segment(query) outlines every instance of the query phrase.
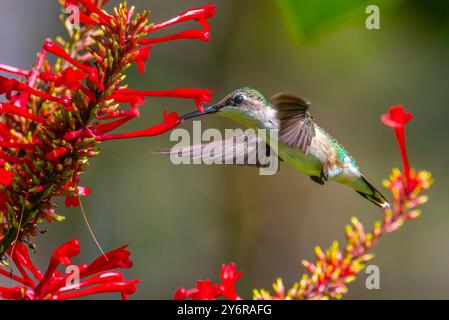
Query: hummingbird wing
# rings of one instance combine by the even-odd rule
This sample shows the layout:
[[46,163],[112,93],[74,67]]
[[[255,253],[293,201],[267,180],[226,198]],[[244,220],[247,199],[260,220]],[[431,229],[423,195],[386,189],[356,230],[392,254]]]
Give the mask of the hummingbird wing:
[[[214,141],[207,143],[192,145],[175,147],[163,149],[153,152],[156,154],[167,155],[171,157],[175,157],[183,163],[192,163],[219,164],[228,164],[252,166],[263,168],[269,167],[271,162],[268,158],[273,156],[278,157],[265,141],[256,134],[246,134],[244,133],[227,139]],[[186,160],[186,162],[181,161]]]
[[277,110],[277,116],[280,126],[280,136],[279,140],[291,147],[295,147],[299,148],[307,155],[313,138],[315,135],[315,127],[312,116],[309,111],[309,107],[310,103],[299,97],[288,93],[279,93],[270,99],[271,102]]

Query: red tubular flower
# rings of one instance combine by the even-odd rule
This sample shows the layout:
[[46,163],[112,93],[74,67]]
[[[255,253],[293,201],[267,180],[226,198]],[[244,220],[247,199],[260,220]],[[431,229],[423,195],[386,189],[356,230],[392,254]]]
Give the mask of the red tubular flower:
[[82,134],[84,130],[82,129],[78,129],[80,130],[71,131],[67,132],[64,136],[64,140],[69,141],[71,141],[77,138]]
[[[79,21],[80,23],[89,25],[98,27],[99,26],[97,22],[96,22],[91,18],[87,15],[81,12],[79,12]],[[70,18],[70,23],[75,23],[75,18],[71,19]]]
[[54,163],[58,163],[60,162],[60,158],[68,152],[66,148],[64,147],[60,147],[56,149],[49,152],[45,155],[46,160],[47,160]]
[[194,300],[213,300],[217,298],[220,294],[221,293],[219,289],[215,286],[214,287],[212,283],[209,279],[204,281],[200,280],[197,282],[197,286],[196,289],[189,290],[188,293],[188,297]]
[[34,150],[35,146],[34,144],[21,143],[13,142],[0,141],[0,147],[3,148],[13,148],[30,150]]
[[391,107],[389,113],[381,116],[381,119],[384,124],[393,128],[395,132],[396,137],[399,147],[402,159],[403,167],[407,184],[410,189],[410,168],[408,160],[406,148],[405,129],[405,124],[413,118],[413,113],[405,112],[405,108],[401,105]]
[[[65,199],[65,205],[68,209],[68,207],[73,207],[77,208],[79,205],[79,197],[82,196],[87,196],[91,193],[91,189],[81,186],[77,186],[75,190],[76,196],[66,196]],[[67,188],[73,187],[73,184],[68,184]]]
[[172,25],[190,20],[204,20],[212,17],[215,13],[215,9],[212,4],[208,4],[204,6],[187,10],[181,13],[176,17],[162,23],[156,24],[149,28],[149,32],[153,32],[158,30]]
[[79,199],[78,197],[66,196],[65,199],[65,206],[68,208],[72,207],[77,208],[79,205]]
[[[139,107],[144,103],[147,96],[173,97],[193,100],[201,111],[204,103],[211,101],[211,90],[179,89],[164,91],[140,91],[117,88],[125,87],[126,71],[129,64],[135,62],[140,72],[144,72],[145,63],[150,57],[151,45],[140,41],[159,29],[189,20],[195,20],[202,26],[202,30],[188,30],[167,38],[149,39],[151,43],[183,38],[209,39],[209,24],[207,20],[215,13],[212,5],[186,11],[177,17],[162,24],[154,25],[148,22],[148,11],[135,15],[135,8],[123,3],[110,14],[101,9],[107,0],[68,0],[59,2],[66,6],[76,5],[80,10],[81,29],[77,36],[67,40],[59,38],[57,43],[50,40],[45,41],[32,69],[28,71],[0,64],[0,72],[25,77],[17,80],[0,75],[0,95],[4,95],[7,101],[0,103],[0,169],[0,201],[0,256],[4,255],[13,244],[24,239],[32,239],[37,233],[36,228],[43,221],[54,222],[63,220],[57,213],[55,197],[65,196],[66,206],[78,206],[80,196],[89,194],[89,189],[78,186],[78,176],[83,173],[90,159],[98,154],[98,142],[117,139],[154,136],[171,130],[182,122],[174,112],[169,114],[165,111],[162,123],[139,131],[111,134],[115,130],[139,115]],[[102,292],[118,290],[127,284],[116,279],[116,283],[102,285]],[[9,296],[32,297],[19,290],[5,289],[4,294]],[[26,276],[22,276],[28,287],[34,287]],[[56,56],[56,63],[48,58],[49,53]],[[92,279],[90,283],[96,283],[101,279]],[[115,278],[117,274],[110,274],[110,279]],[[9,171],[14,173],[13,181]],[[39,288],[42,292],[49,289]],[[127,109],[124,103],[132,107]]]
[[74,69],[69,67],[63,71],[60,75],[55,75],[51,73],[47,72],[43,72],[40,74],[40,78],[45,81],[54,82],[57,87],[62,87],[67,88],[73,91],[78,90],[81,86],[82,81],[86,78],[86,74],[83,71]]
[[149,59],[150,55],[150,51],[152,47],[153,46],[149,45],[138,49],[135,57],[134,60],[137,64],[139,72],[142,74],[144,74],[145,70],[145,62]]
[[194,100],[199,110],[203,112],[203,104],[212,101],[212,96],[213,90],[209,90],[190,88],[180,88],[176,89],[163,91],[147,91],[128,89],[119,89],[115,91],[112,96],[114,97],[117,95],[120,97],[124,96],[139,97],[149,96],[152,97],[165,97],[185,99],[190,99]]
[[207,41],[210,39],[210,27],[207,19],[211,18],[215,13],[215,8],[211,3],[205,6],[188,10],[169,20],[152,26],[148,28],[147,33],[149,34],[156,31],[173,25],[179,23],[191,20],[195,20],[199,21],[204,30],[188,30],[177,33],[176,34],[158,38],[149,38],[140,40],[139,43],[146,46],[137,50],[137,54],[134,60],[138,65],[139,72],[144,74],[145,67],[145,63],[149,58],[149,52],[153,44],[183,39],[189,39]]
[[3,112],[5,113],[18,116],[25,118],[26,118],[35,122],[43,124],[46,121],[42,118],[34,114],[30,113],[22,108],[8,103],[0,103],[0,116]]
[[2,187],[7,187],[13,180],[13,178],[14,174],[10,171],[3,168],[0,168],[0,185],[4,186]]
[[241,276],[243,272],[237,272],[236,269],[235,263],[232,263],[228,265],[223,264],[221,270],[221,283],[213,285],[210,280],[199,280],[197,283],[196,288],[194,288],[187,290],[183,288],[178,288],[173,297],[174,300],[184,300],[188,298],[195,300],[213,300],[219,297],[223,297],[229,300],[237,300],[241,299],[237,294],[235,288],[235,284]]
[[7,99],[11,99],[11,92],[16,91],[28,93],[37,96],[46,100],[53,101],[61,104],[65,106],[71,104],[71,100],[67,98],[61,98],[55,97],[43,92],[37,90],[29,86],[14,79],[10,79],[0,76],[0,94],[6,94]]
[[[6,161],[6,162],[10,162],[16,164],[20,164],[24,163],[24,160],[13,156],[8,155],[7,153],[2,150],[0,150],[0,159]],[[2,163],[4,163],[3,161]]]
[[8,73],[26,77],[28,77],[31,75],[31,71],[27,70],[25,70],[9,66],[2,64],[0,64],[0,71],[6,72]]
[[11,91],[12,91],[15,89],[17,81],[13,79],[9,79],[5,77],[1,76],[0,77],[0,95],[5,94],[10,95]]
[[122,110],[116,111],[111,113],[106,116],[100,117],[96,117],[103,120],[122,117],[121,119],[106,123],[95,125],[89,128],[91,133],[95,136],[109,132],[117,128],[135,117],[139,116],[139,112],[136,108],[132,110]]
[[[86,24],[93,26],[98,26],[98,23],[93,20],[90,16],[90,12],[89,14],[87,14],[83,12],[79,12],[79,18],[81,23]],[[74,5],[79,7],[79,1],[77,0],[66,0],[65,4],[64,5],[66,8]],[[73,19],[71,22],[72,23],[74,23]],[[104,1],[105,3],[107,2],[105,1]]]
[[173,297],[173,300],[185,300],[188,296],[187,290],[183,288],[178,288]]
[[221,292],[218,286],[214,286],[210,280],[199,280],[197,283],[196,288],[191,289],[187,290],[183,288],[178,288],[174,295],[173,300],[184,300],[188,298],[194,300],[214,300],[220,296]]
[[177,33],[173,35],[157,38],[145,39],[143,39],[139,42],[143,45],[150,45],[165,42],[184,39],[207,41],[210,39],[210,31],[206,20],[204,25],[208,28],[204,30],[188,30]]
[[237,294],[235,288],[235,284],[243,273],[241,272],[237,272],[235,263],[232,263],[228,265],[223,264],[221,270],[221,277],[222,283],[220,286],[222,296],[229,300],[233,300],[240,299]]
[[202,7],[189,10],[183,12],[176,17],[169,20],[165,22],[154,25],[148,29],[148,33],[151,33],[161,29],[172,25],[190,20],[195,20],[199,21],[204,30],[188,30],[177,33],[169,36],[157,38],[151,38],[143,39],[139,42],[142,44],[147,45],[181,39],[195,39],[203,41],[208,41],[210,38],[210,27],[207,19],[211,18],[215,13],[215,7],[211,4]]
[[17,87],[13,90],[15,90],[28,93],[50,101],[56,102],[64,106],[68,106],[72,103],[71,99],[67,98],[61,98],[52,96],[43,92],[41,92],[25,84],[18,82],[17,83]]
[[[87,20],[87,24],[96,25],[96,24],[90,17],[91,14],[95,14],[98,16],[98,20],[103,24],[108,24],[113,18],[108,14],[99,8],[96,3],[90,0],[66,0],[65,4],[65,8],[66,7],[73,5],[78,6],[83,5],[86,11],[86,14],[82,13],[80,19],[80,20],[85,19],[83,20]],[[103,1],[103,5],[107,3],[107,1]],[[81,21],[81,22],[86,23],[86,22]]]
[[98,258],[81,271],[81,276],[86,277],[92,275],[96,273],[113,269],[119,268],[123,268],[125,269],[130,268],[134,265],[130,257],[130,252],[126,250],[128,245],[125,245],[107,253],[103,256],[98,257]]
[[112,97],[111,98],[117,103],[128,103],[132,108],[136,108],[140,106],[145,103],[145,97],[140,95],[130,95],[124,94],[114,93]]
[[100,293],[120,293],[123,299],[127,299],[128,295],[133,294],[136,290],[136,285],[141,281],[133,280],[124,280],[122,274],[113,270],[119,268],[126,269],[131,267],[130,253],[124,246],[114,250],[88,264],[75,265],[79,272],[79,283],[70,283],[72,274],[63,274],[56,270],[61,264],[67,266],[72,264],[72,258],[80,254],[80,246],[78,240],[71,240],[54,250],[47,269],[44,274],[35,266],[31,260],[27,249],[23,243],[18,243],[7,252],[19,271],[20,277],[0,267],[0,275],[16,282],[19,286],[8,287],[0,286],[0,294],[4,299],[23,300],[64,300],[77,298]]
[[100,90],[104,90],[104,83],[100,81],[97,69],[86,65],[76,60],[69,55],[63,48],[47,39],[43,46],[46,51],[56,55],[68,62],[79,69],[82,70],[88,74],[88,79],[94,83]]
[[[132,118],[140,116],[140,114],[139,110],[135,108],[135,106],[134,105],[132,110],[119,110],[107,113],[104,115],[97,115],[96,118],[98,120],[104,120],[120,118],[124,117],[128,117]],[[110,130],[106,130],[105,132],[111,131],[112,129]],[[108,125],[111,123],[107,123],[104,125]]]
[[[94,136],[97,141],[102,141],[132,138],[154,136],[159,135],[171,130],[177,126],[183,121],[178,118],[178,114],[175,112],[168,114],[166,109],[164,112],[164,121],[157,125],[141,130],[132,132],[116,134],[109,134],[111,135],[103,134]],[[92,128],[95,130],[95,127]]]

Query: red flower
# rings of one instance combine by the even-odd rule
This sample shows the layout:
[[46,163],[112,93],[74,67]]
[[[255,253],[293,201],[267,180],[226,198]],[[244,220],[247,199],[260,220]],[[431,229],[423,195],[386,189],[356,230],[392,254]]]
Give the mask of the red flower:
[[145,70],[145,62],[149,59],[150,55],[150,51],[152,47],[152,46],[149,45],[138,49],[135,57],[134,60],[137,64],[139,72],[142,74],[144,74]]
[[72,176],[72,182],[66,184],[65,186],[65,190],[75,195],[67,195],[65,198],[65,206],[68,207],[73,207],[77,208],[79,205],[79,198],[82,196],[87,196],[91,193],[91,189],[81,186],[77,186],[78,181],[79,183],[79,178],[78,176],[74,176],[73,178]]
[[68,153],[67,149],[64,147],[60,147],[56,149],[49,152],[45,155],[46,160],[47,160],[54,163],[59,163],[62,156]]
[[405,124],[413,118],[413,114],[405,111],[404,107],[401,105],[391,107],[389,113],[381,116],[381,119],[384,124],[393,128],[395,132],[396,137],[399,147],[402,159],[403,167],[407,184],[409,186],[409,190],[412,186],[410,184],[410,168],[407,155],[405,133]]
[[71,64],[79,69],[84,71],[88,75],[88,79],[94,83],[100,91],[104,90],[104,83],[100,81],[97,69],[90,66],[84,64],[76,60],[69,55],[63,48],[47,39],[43,46],[46,51],[58,56]]
[[80,88],[81,84],[82,81],[86,78],[86,74],[81,71],[82,70],[77,70],[73,68],[67,68],[62,72],[60,76],[56,82],[57,87],[64,87],[69,89],[73,91],[75,91]]
[[241,272],[237,272],[235,263],[232,263],[228,265],[223,264],[221,270],[221,277],[222,283],[220,286],[222,296],[230,300],[234,300],[239,299],[235,289],[235,284],[243,273]]
[[178,288],[173,297],[173,300],[185,300],[187,298],[188,294],[186,289],[182,288]]
[[406,123],[407,123],[413,118],[413,114],[408,112],[405,112],[405,109],[403,105],[399,105],[397,106],[392,106],[390,109],[388,114],[385,114],[381,116],[382,121],[387,125],[395,129],[399,129],[404,127]]
[[212,4],[208,4],[204,6],[187,10],[181,13],[176,17],[162,23],[156,24],[149,28],[149,32],[153,32],[158,30],[172,25],[190,20],[196,20],[200,21],[211,18],[215,13],[215,9]]
[[40,74],[40,78],[45,81],[54,82],[57,87],[63,87],[74,91],[78,90],[81,86],[82,81],[86,78],[86,74],[82,71],[69,67],[63,71],[60,75],[55,75],[51,73],[47,72],[43,72]]
[[241,276],[243,272],[237,272],[235,264],[233,263],[227,265],[223,264],[221,268],[221,283],[213,285],[210,280],[199,280],[197,283],[196,288],[194,288],[187,290],[183,288],[178,288],[173,297],[174,300],[183,300],[189,298],[195,300],[213,300],[219,297],[223,297],[230,300],[236,300],[241,299],[237,294],[235,288],[235,284]]
[[188,10],[183,12],[176,17],[162,23],[156,24],[148,29],[148,33],[151,33],[161,29],[172,25],[190,20],[196,20],[200,23],[204,30],[188,30],[177,33],[176,34],[158,38],[151,38],[143,39],[139,42],[142,44],[147,45],[175,40],[184,39],[195,39],[203,41],[208,41],[210,38],[210,27],[207,19],[211,18],[215,13],[215,9],[212,4],[208,4],[208,5],[198,8]]
[[192,88],[180,88],[171,90],[159,91],[149,91],[126,89],[122,88],[115,91],[114,90],[113,97],[117,95],[120,97],[127,96],[136,97],[143,97],[147,96],[154,97],[165,97],[185,99],[190,99],[194,100],[199,110],[203,112],[203,104],[212,101],[212,96],[213,90],[208,90]]
[[25,143],[13,142],[0,141],[0,147],[3,148],[14,148],[28,150],[34,150],[35,146],[34,144]]
[[16,80],[7,78],[2,76],[0,76],[0,95],[5,94],[10,95],[11,91],[13,91],[16,86]]
[[205,280],[207,281],[198,280],[196,289],[189,290],[188,295],[188,297],[194,300],[212,300],[217,298],[220,294],[221,293],[218,287],[214,286],[210,280]]
[[79,198],[77,197],[70,196],[66,196],[65,199],[65,205],[67,208],[72,207],[77,208],[79,205]]
[[[94,26],[98,26],[98,25],[90,16],[90,12],[86,13],[82,12],[79,12],[79,16],[80,22],[86,24]],[[75,0],[66,0],[64,5],[65,5],[66,8],[74,5],[78,7],[79,7],[79,1]],[[104,5],[107,1],[103,1]],[[74,21],[69,21],[72,23],[74,23]]]
[[[115,101],[113,102],[122,103],[127,103],[134,109],[140,106],[145,103],[145,97],[141,95],[131,95],[123,94],[125,95],[118,94],[114,94],[111,98]],[[113,111],[108,114],[111,114],[116,111]]]
[[[103,134],[96,136],[94,136],[97,141],[101,141],[123,139],[127,139],[132,138],[154,136],[159,135],[164,133],[174,128],[179,125],[183,121],[178,118],[178,114],[175,112],[168,114],[166,109],[164,111],[164,118],[163,122],[157,125],[142,130],[131,132],[115,134]],[[95,130],[95,127],[92,128]]]
[[78,186],[76,189],[76,194],[77,192],[78,196],[66,196],[65,199],[65,206],[68,207],[73,207],[77,208],[79,205],[79,196],[86,196],[90,194],[92,190],[86,187]]
[[[83,5],[85,12],[83,14],[85,18],[89,23],[87,24],[92,24],[93,22],[90,17],[91,14],[95,14],[98,18],[99,21],[103,24],[109,24],[110,20],[112,20],[112,17],[108,14],[99,8],[95,2],[91,0],[66,0],[65,3],[65,7],[67,7],[73,5],[78,6]],[[107,3],[107,1],[102,1],[103,5]],[[86,19],[88,17],[90,18]]]
[[25,92],[44,99],[47,100],[56,102],[66,106],[71,104],[71,100],[67,98],[61,98],[52,96],[44,92],[39,91],[33,88],[28,85],[18,81],[14,79],[10,79],[0,76],[0,94],[6,94],[7,99],[12,99],[11,93],[12,91]]
[[7,103],[0,103],[0,114],[5,113],[25,118],[41,124],[42,124],[46,121],[43,118],[34,114],[30,113],[24,109],[20,107]]
[[27,70],[25,70],[9,66],[2,64],[0,64],[0,71],[6,72],[8,73],[27,77],[31,75],[31,71]]
[[7,187],[13,180],[13,178],[14,174],[10,171],[3,168],[0,168],[0,185],[4,186],[2,187]]
[[220,297],[221,292],[218,286],[214,286],[210,280],[199,280],[197,283],[196,288],[191,289],[187,290],[183,288],[179,288],[175,293],[173,299],[176,300],[184,300],[188,298],[195,300],[215,300],[219,295]]
[[19,242],[9,250],[8,254],[16,266],[21,276],[0,268],[0,275],[17,282],[19,286],[8,287],[0,286],[0,294],[4,299],[23,300],[66,300],[101,293],[120,293],[123,299],[127,299],[128,295],[133,294],[136,290],[136,285],[141,282],[137,280],[124,280],[122,274],[114,269],[121,268],[129,268],[133,265],[129,258],[130,252],[123,246],[101,256],[89,264],[74,265],[71,270],[77,270],[79,279],[74,279],[75,273],[63,274],[56,270],[61,264],[67,266],[72,265],[72,258],[80,254],[80,246],[78,240],[71,240],[54,250],[47,269],[44,274],[34,265],[24,244]]
[[[107,0],[68,0],[60,2],[65,6],[76,5],[80,10],[81,30],[74,39],[73,46],[63,39],[58,39],[58,43],[46,39],[32,69],[28,71],[0,64],[0,72],[20,76],[16,79],[0,75],[0,99],[6,102],[0,102],[0,167],[0,211],[7,214],[0,214],[0,256],[5,254],[15,240],[31,239],[41,221],[53,222],[62,220],[56,209],[55,197],[65,196],[66,206],[79,206],[79,197],[90,193],[89,189],[78,186],[78,178],[85,170],[91,157],[98,155],[98,142],[117,139],[155,136],[171,130],[182,122],[177,113],[165,111],[162,122],[139,131],[111,133],[139,115],[139,107],[144,103],[147,96],[170,97],[193,100],[201,111],[203,104],[211,101],[211,91],[198,89],[179,89],[163,91],[140,91],[127,89],[125,71],[134,61],[142,73],[150,56],[151,44],[145,44],[144,38],[162,28],[190,20],[196,20],[203,27],[199,30],[188,30],[167,38],[150,39],[150,42],[159,42],[180,38],[209,39],[209,19],[215,11],[212,5],[185,11],[175,18],[156,25],[148,23],[147,13],[136,14],[134,7],[123,4],[110,14],[102,9]],[[51,54],[56,56],[56,63],[47,58]],[[14,184],[12,178],[10,172],[14,173]]]

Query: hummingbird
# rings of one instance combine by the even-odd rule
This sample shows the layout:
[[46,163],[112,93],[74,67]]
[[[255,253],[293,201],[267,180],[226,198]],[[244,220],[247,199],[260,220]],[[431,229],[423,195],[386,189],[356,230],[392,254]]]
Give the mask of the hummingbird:
[[[278,139],[263,140],[269,148],[273,143],[277,143],[277,155],[279,159],[309,176],[311,180],[321,185],[328,181],[333,181],[347,186],[353,189],[362,196],[379,207],[385,209],[390,207],[388,200],[365,178],[356,162],[338,141],[316,123],[310,112],[310,103],[302,98],[289,93],[279,93],[268,100],[256,89],[246,87],[235,90],[217,103],[200,111],[194,111],[179,118],[185,120],[210,114],[216,114],[235,121],[250,129],[262,129],[269,130],[274,129],[278,130]],[[192,158],[198,156],[207,144],[188,146],[189,150],[184,153]],[[238,143],[248,143],[248,141],[259,141],[263,139],[256,134],[245,139],[237,139]],[[155,153],[168,155],[172,153],[172,149],[164,149]],[[250,148],[236,147],[237,152],[251,152]],[[224,143],[217,143],[213,141],[216,145],[225,147]],[[223,155],[229,153],[223,151]]]

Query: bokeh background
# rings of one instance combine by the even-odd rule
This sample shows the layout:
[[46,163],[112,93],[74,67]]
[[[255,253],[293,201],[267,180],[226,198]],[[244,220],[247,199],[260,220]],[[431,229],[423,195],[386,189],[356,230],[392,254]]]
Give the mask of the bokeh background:
[[[364,284],[367,275],[363,274],[349,288],[348,299],[415,298],[449,298],[449,199],[448,195],[449,131],[449,5],[446,1],[274,0],[214,0],[218,12],[212,21],[212,38],[210,42],[181,41],[155,46],[145,76],[139,76],[134,66],[129,79],[131,87],[139,89],[166,89],[178,87],[198,87],[216,90],[216,99],[241,86],[253,86],[269,96],[280,91],[296,92],[310,100],[314,117],[348,148],[372,182],[384,190],[380,183],[400,161],[392,131],[380,123],[379,118],[391,105],[403,104],[416,116],[406,130],[412,166],[432,171],[436,182],[430,191],[430,201],[423,209],[423,216],[384,238],[374,252],[377,256],[373,261],[381,270],[381,290],[366,290]],[[108,142],[101,146],[102,155],[94,159],[80,182],[94,190],[84,202],[97,237],[106,251],[129,243],[135,266],[126,272],[127,278],[143,280],[134,298],[169,299],[178,286],[193,287],[199,278],[218,280],[220,264],[235,261],[244,274],[237,287],[243,297],[252,298],[252,288],[269,288],[277,276],[282,276],[287,286],[299,279],[304,270],[300,265],[300,259],[313,259],[314,245],[326,247],[335,239],[343,241],[344,228],[354,214],[368,227],[379,215],[378,209],[350,190],[334,183],[322,187],[284,164],[276,176],[261,176],[252,168],[202,165],[174,166],[169,159],[152,155],[150,151],[175,144],[166,134],[160,137]],[[0,62],[25,68],[34,63],[35,55],[45,38],[66,33],[59,20],[60,8],[56,0],[0,0]],[[52,248],[72,238],[79,238],[83,247],[80,259],[87,262],[99,254],[78,209],[66,209],[62,205],[59,212],[66,216],[66,223],[43,226],[49,231],[37,239],[39,254],[35,257],[44,268]],[[182,113],[195,109],[192,103],[166,99],[148,99],[140,118],[130,123],[126,130],[142,128],[161,121],[163,107]],[[139,9],[151,9],[154,22],[162,21],[188,8],[203,5],[208,1],[186,0],[133,1]],[[368,4],[377,4],[380,8],[381,30],[365,29],[365,9]],[[236,127],[231,121],[211,116],[203,120],[203,127]],[[189,130],[191,124],[182,125]]]

